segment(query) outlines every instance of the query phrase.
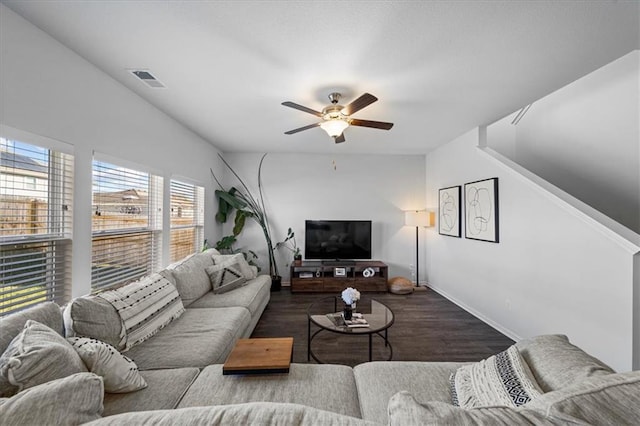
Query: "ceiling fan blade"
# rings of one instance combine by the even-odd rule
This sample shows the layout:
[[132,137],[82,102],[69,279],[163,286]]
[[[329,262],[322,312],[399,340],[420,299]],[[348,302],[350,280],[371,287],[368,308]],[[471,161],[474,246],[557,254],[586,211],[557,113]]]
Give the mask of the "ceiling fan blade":
[[309,113],[316,116],[321,117],[323,116],[322,113],[309,108],[295,103],[293,102],[287,101],[282,103],[283,106],[285,106]]
[[312,128],[317,127],[321,124],[319,123],[315,123],[310,125],[309,125],[295,129],[285,132],[285,134],[289,135],[297,133],[301,131],[307,130]]
[[350,115],[356,112],[377,101],[378,98],[368,93],[366,93],[361,96],[343,108],[342,113],[346,115]]
[[334,139],[336,144],[345,142],[346,140],[344,136],[344,133],[343,133]]
[[393,123],[376,121],[366,120],[354,119],[350,119],[350,125],[357,126],[368,127],[372,128],[388,130],[392,128],[394,124]]

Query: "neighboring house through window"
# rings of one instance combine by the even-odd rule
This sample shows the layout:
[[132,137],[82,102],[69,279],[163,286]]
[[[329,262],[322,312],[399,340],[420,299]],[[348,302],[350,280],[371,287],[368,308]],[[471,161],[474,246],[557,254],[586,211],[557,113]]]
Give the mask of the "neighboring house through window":
[[170,261],[174,262],[179,260],[190,254],[197,252],[202,248],[204,241],[204,188],[199,186],[186,183],[176,180],[171,180],[170,185],[170,198],[171,210],[170,219],[171,227],[170,250]]
[[0,315],[5,315],[45,301],[54,301],[60,304],[67,302],[71,291],[71,266],[72,204],[74,163],[70,148],[61,150],[62,143],[35,136],[22,138],[31,143],[31,138],[38,140],[38,145],[14,139],[0,133]]
[[94,292],[131,281],[159,270],[161,261],[162,199],[163,178],[149,173],[131,168],[118,166],[109,162],[94,158],[93,165],[92,200],[92,288]]

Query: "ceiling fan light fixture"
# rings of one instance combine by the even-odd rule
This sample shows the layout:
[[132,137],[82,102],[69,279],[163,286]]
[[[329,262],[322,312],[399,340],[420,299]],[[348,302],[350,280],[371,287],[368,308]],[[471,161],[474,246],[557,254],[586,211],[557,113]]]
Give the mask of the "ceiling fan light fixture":
[[346,128],[349,127],[349,123],[344,120],[339,118],[335,118],[322,122],[320,126],[329,136],[335,138],[341,135]]

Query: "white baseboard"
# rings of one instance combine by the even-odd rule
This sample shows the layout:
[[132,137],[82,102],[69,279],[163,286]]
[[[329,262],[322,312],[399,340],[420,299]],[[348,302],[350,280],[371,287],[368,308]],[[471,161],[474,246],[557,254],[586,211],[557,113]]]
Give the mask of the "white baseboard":
[[437,287],[427,283],[426,286],[444,297],[461,308],[468,312],[516,342],[523,339],[518,334],[506,327],[486,317],[481,313],[472,308],[448,294],[447,292]]

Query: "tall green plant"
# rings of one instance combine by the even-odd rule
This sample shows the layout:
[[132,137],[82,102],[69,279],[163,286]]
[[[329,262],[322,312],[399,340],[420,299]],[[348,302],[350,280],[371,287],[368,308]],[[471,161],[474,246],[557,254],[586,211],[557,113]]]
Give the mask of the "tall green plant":
[[234,220],[233,237],[239,235],[245,225],[247,217],[254,220],[261,228],[266,241],[269,260],[269,269],[272,277],[279,276],[278,267],[275,258],[268,217],[265,207],[263,193],[263,188],[261,176],[261,170],[266,154],[261,157],[258,168],[258,198],[254,197],[248,187],[235,171],[219,153],[219,157],[224,164],[232,173],[241,185],[240,189],[235,187],[225,188],[212,170],[211,173],[217,184],[220,189],[215,191],[215,195],[218,202],[218,211],[216,215],[216,220],[220,223],[225,223],[235,209],[236,212]]

